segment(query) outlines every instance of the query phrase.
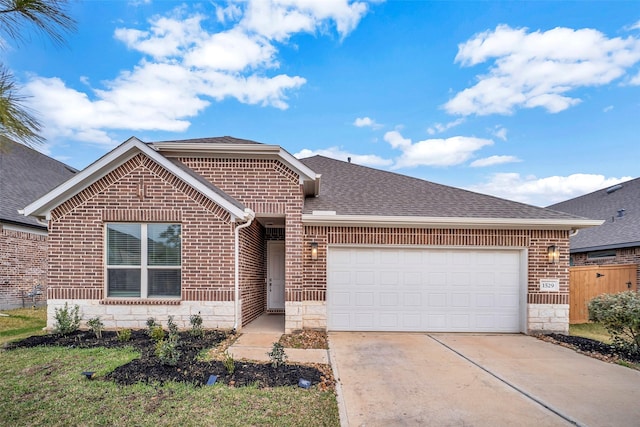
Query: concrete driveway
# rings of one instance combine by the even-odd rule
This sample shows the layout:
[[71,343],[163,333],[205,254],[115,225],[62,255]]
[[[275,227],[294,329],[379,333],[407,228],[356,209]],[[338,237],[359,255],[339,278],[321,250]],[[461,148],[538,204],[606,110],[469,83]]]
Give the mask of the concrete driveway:
[[522,335],[427,334],[413,333],[359,333],[331,332],[329,336],[331,360],[339,382],[339,396],[342,424],[350,426],[568,426],[640,426],[640,372],[594,359],[565,348]]

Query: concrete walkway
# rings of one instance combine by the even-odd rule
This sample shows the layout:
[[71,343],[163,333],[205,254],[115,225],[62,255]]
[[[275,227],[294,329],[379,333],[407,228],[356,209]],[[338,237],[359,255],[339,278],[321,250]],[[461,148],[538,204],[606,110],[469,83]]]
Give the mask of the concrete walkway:
[[[280,337],[284,334],[284,315],[272,314],[264,314],[245,327],[242,328],[240,337],[229,347],[228,352],[236,359],[245,359],[265,362],[270,360],[267,353],[271,351],[274,343],[279,341]],[[315,349],[301,349],[285,348],[285,352],[288,357],[286,361],[294,363],[315,363],[328,364],[329,362],[327,350]]]
[[341,420],[344,426],[387,426],[392,425],[419,426],[630,426],[639,425],[640,409],[637,400],[640,395],[640,372],[587,357],[565,348],[522,335],[479,335],[399,333],[329,333],[331,358],[339,385],[341,400]]

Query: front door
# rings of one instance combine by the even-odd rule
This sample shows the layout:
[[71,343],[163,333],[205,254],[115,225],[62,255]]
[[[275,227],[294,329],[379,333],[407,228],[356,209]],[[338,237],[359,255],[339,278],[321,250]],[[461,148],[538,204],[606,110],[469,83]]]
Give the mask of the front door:
[[267,246],[267,310],[284,310],[285,306],[285,243],[282,241],[268,241]]

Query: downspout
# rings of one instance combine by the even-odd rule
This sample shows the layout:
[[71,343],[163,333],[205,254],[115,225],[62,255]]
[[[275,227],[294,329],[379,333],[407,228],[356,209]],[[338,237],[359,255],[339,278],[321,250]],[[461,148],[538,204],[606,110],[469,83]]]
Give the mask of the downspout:
[[235,228],[235,266],[234,289],[234,324],[233,329],[237,331],[238,327],[239,319],[239,233],[240,229],[245,228],[251,225],[253,220],[255,217],[255,213],[250,209],[246,207],[245,212],[247,220],[245,223],[240,225]]

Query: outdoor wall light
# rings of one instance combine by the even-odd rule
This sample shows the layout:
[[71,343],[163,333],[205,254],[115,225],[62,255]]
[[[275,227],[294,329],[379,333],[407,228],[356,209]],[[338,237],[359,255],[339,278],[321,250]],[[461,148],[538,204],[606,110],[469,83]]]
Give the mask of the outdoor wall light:
[[559,262],[559,252],[558,248],[554,245],[552,245],[548,247],[548,260],[550,264],[555,264]]
[[318,258],[318,243],[316,242],[311,242],[311,259],[313,260],[317,260]]

